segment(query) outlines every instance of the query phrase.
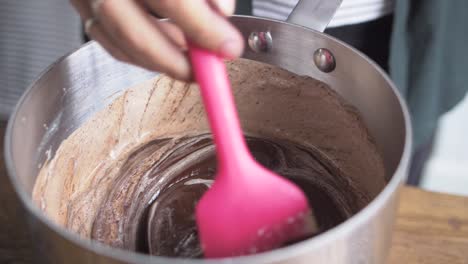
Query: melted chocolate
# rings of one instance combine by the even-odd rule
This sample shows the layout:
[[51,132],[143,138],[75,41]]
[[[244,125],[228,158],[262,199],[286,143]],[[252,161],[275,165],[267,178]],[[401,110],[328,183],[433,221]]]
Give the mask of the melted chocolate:
[[[102,204],[93,224],[91,238],[112,246],[157,255],[194,258],[203,256],[199,245],[194,215],[195,204],[209,187],[216,172],[216,163],[214,147],[208,134],[192,137],[155,140],[138,149],[132,153],[121,168],[118,176],[111,186],[108,196]],[[302,146],[286,140],[275,140],[247,137],[248,145],[254,156],[261,164],[298,184],[308,196],[321,232],[325,231],[343,222],[361,209],[362,205],[368,203],[370,199],[356,188],[354,183],[347,177],[328,159],[316,149]],[[161,148],[167,148],[167,151],[160,152]]]

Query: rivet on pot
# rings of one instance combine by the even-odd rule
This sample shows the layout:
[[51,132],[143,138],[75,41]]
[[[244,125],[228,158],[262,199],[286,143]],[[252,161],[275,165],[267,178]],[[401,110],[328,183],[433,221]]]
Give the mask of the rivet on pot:
[[328,49],[324,48],[318,48],[314,53],[314,57],[313,55],[314,62],[318,69],[326,73],[332,72],[335,68],[336,67],[336,63],[334,55]]
[[267,32],[252,32],[249,37],[248,39],[248,43],[251,49],[256,52],[267,52],[271,50],[273,46],[273,42],[271,34],[269,31],[265,31]]

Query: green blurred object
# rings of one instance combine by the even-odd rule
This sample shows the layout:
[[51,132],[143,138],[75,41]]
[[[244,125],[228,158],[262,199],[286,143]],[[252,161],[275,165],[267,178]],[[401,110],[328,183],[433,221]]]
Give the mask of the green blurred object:
[[468,89],[468,54],[466,49],[468,41],[468,28],[467,23],[468,1],[460,0],[441,1],[437,0],[396,0],[396,8],[394,18],[394,28],[391,45],[390,68],[391,75],[395,83],[407,100],[413,118],[414,136],[414,144],[416,148],[428,140],[436,129],[439,117],[462,100]]

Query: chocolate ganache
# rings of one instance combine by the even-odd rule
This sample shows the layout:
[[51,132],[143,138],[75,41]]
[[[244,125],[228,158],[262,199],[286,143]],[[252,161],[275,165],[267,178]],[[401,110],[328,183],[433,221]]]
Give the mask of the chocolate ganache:
[[[102,204],[93,224],[91,238],[116,247],[145,252],[156,255],[187,257],[200,257],[202,252],[198,242],[194,213],[196,202],[209,187],[216,170],[214,147],[208,134],[191,137],[185,137],[177,139],[161,139],[155,140],[134,151],[122,166],[108,196]],[[262,138],[248,137],[248,145],[255,158],[263,165],[298,184],[307,194],[316,216],[321,231],[325,231],[339,224],[357,212],[361,203],[370,200],[328,160],[315,149],[306,147],[284,140],[271,140]],[[159,160],[154,158],[163,145],[173,145]]]

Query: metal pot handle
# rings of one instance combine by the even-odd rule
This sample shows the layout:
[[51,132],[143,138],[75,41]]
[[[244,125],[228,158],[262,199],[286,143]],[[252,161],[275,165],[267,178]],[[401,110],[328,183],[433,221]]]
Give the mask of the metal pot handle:
[[333,17],[335,13],[340,6],[343,0],[300,0],[292,12],[287,19],[287,22],[299,25],[313,29],[318,31],[323,32]]

